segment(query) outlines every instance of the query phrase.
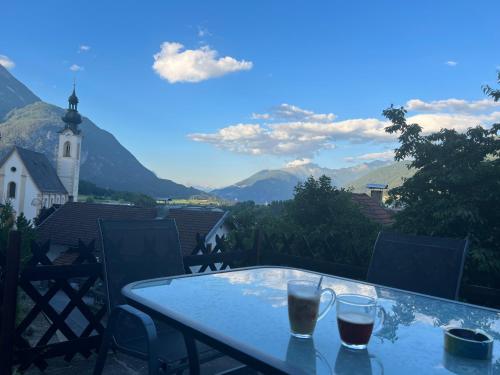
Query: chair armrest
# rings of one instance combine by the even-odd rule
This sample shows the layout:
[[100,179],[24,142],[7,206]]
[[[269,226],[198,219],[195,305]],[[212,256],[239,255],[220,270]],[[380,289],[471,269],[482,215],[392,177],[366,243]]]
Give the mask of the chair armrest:
[[[114,346],[125,353],[145,359],[150,358],[158,358],[157,337],[157,331],[155,323],[149,315],[130,305],[125,304],[114,307],[108,320],[108,325],[111,324],[110,331],[113,337]],[[118,319],[121,314],[125,314],[138,322],[141,327],[143,328],[148,350],[144,353],[139,352],[122,346],[114,339],[115,330],[120,328],[114,325],[120,320]]]
[[156,327],[154,322],[149,315],[134,307],[130,305],[124,304],[123,305],[119,305],[114,308],[110,317],[110,320],[115,317],[117,317],[120,313],[124,313],[130,316],[139,321],[146,331],[147,336],[150,337],[152,333],[156,338]]

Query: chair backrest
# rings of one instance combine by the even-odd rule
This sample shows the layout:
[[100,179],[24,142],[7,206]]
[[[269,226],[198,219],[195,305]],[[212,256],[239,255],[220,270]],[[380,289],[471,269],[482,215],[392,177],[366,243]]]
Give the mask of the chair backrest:
[[388,232],[380,232],[375,244],[367,276],[367,281],[377,284],[450,299],[457,299],[464,266],[465,256],[468,246],[468,240],[423,236],[406,235]]
[[184,268],[177,228],[174,219],[154,220],[99,220],[99,224],[102,246],[105,282],[109,312],[115,306],[126,302],[121,294],[121,290],[126,284],[140,280],[184,274]]

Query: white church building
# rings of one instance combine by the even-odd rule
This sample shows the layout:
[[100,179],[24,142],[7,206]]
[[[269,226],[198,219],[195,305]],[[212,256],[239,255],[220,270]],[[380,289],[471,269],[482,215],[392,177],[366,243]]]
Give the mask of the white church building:
[[63,204],[69,201],[77,201],[78,193],[80,162],[82,135],[78,126],[82,121],[77,109],[78,99],[74,90],[68,100],[69,106],[65,114],[62,118],[65,124],[59,133],[59,139],[55,169],[44,154],[14,146],[0,162],[0,191],[1,203],[10,202],[16,214],[23,213],[29,221],[35,218],[43,207],[48,208],[55,204]]

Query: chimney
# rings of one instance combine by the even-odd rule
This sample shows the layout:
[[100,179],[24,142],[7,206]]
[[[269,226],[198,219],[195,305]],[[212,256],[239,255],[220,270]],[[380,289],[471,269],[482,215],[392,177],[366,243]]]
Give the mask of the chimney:
[[366,186],[370,191],[370,196],[380,204],[382,205],[383,203],[383,198],[384,190],[388,189],[388,185],[386,184],[378,184],[370,183],[372,184],[367,184]]

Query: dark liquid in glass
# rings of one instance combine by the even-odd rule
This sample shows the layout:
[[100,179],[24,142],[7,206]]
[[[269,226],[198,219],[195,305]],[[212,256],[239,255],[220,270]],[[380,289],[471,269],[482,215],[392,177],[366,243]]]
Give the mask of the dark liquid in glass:
[[350,345],[364,345],[368,344],[373,329],[374,321],[370,316],[359,313],[344,313],[338,315],[337,319],[338,321],[338,327],[340,336],[343,342]]
[[289,294],[288,297],[288,310],[290,323],[292,332],[300,334],[311,334],[314,330],[318,316],[319,302],[319,298],[314,298]]

